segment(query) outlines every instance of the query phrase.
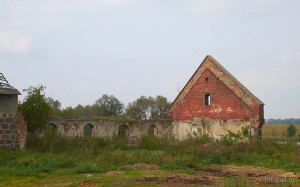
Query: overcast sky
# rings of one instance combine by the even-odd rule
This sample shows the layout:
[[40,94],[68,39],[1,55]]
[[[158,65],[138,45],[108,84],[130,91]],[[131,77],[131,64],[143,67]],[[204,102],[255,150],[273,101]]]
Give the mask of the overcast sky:
[[[126,104],[142,95],[151,96],[164,95],[172,102],[207,54],[210,54],[218,61],[254,94],[265,103],[265,118],[300,118],[300,1],[294,0],[166,0],[8,0],[0,0],[0,70],[6,77],[12,85],[21,91],[25,88],[41,84],[47,87],[46,94],[60,101],[64,107],[71,106],[92,104],[103,94],[113,94]],[[20,100],[26,95],[23,91]]]

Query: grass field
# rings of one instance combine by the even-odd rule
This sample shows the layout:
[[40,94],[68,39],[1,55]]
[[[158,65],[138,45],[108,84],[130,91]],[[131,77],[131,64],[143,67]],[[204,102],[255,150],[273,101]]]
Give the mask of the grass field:
[[[253,186],[253,181],[265,180],[265,176],[281,176],[284,172],[300,173],[300,148],[293,144],[281,145],[269,140],[261,142],[231,142],[225,141],[215,142],[209,138],[201,137],[179,142],[169,139],[158,139],[154,137],[143,137],[141,141],[136,144],[132,144],[126,140],[118,138],[108,139],[85,137],[68,138],[64,137],[29,137],[26,151],[15,151],[0,149],[0,186],[158,186],[195,186],[207,184],[226,186]],[[278,170],[270,171],[263,168],[284,170],[280,175],[275,175]],[[152,167],[160,169],[149,169],[147,164]],[[136,165],[144,167],[127,167]],[[291,184],[278,184],[282,186]]]
[[[289,125],[290,124],[265,124],[262,129],[262,132],[263,138],[274,139],[286,139],[287,137],[287,129]],[[293,126],[297,127],[295,128],[297,129],[295,137],[292,138],[292,139],[300,141],[300,124],[298,124]]]

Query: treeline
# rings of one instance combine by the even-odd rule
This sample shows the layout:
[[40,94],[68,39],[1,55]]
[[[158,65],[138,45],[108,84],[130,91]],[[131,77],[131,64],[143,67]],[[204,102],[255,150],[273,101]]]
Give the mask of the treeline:
[[300,124],[300,118],[293,118],[279,119],[281,118],[275,119],[271,118],[267,120],[266,119],[266,124]]
[[49,104],[51,108],[50,117],[55,118],[77,118],[100,117],[104,117],[114,119],[134,119],[138,120],[161,119],[166,119],[168,110],[170,103],[165,97],[161,96],[151,97],[142,96],[131,102],[126,106],[118,99],[112,95],[103,94],[100,98],[96,100],[94,104],[90,105],[83,106],[79,104],[75,107],[67,107],[62,109],[59,101],[55,100],[48,100]]
[[42,86],[33,87],[33,86],[26,89],[27,94],[24,99],[25,100],[19,102],[18,111],[22,113],[27,122],[29,131],[35,131],[43,128],[49,118],[81,118],[100,117],[112,119],[130,119],[139,120],[162,119],[167,119],[167,115],[170,104],[166,97],[161,96],[151,97],[142,96],[131,102],[126,106],[118,99],[114,96],[105,94],[99,97],[93,104],[84,106],[79,104],[75,107],[71,107],[61,108],[61,102],[45,95],[45,91],[46,87]]

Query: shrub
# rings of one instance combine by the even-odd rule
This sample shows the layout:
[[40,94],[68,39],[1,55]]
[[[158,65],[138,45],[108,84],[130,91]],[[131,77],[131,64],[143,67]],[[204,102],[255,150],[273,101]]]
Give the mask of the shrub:
[[287,129],[287,135],[288,137],[292,137],[295,136],[297,130],[295,126],[291,124],[290,124]]
[[207,158],[208,156],[208,162],[212,164],[221,164],[221,160],[222,160],[220,155],[216,153],[210,153],[212,154],[208,154]]

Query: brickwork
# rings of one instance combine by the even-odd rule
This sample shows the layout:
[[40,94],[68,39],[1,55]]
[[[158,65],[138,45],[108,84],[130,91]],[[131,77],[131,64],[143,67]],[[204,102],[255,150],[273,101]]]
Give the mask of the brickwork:
[[26,136],[26,124],[23,119],[21,115],[17,114],[18,115],[12,114],[0,114],[0,147],[17,148],[24,148],[25,144]]
[[18,101],[18,97],[21,93],[16,89],[10,85],[2,73],[0,73],[0,147],[6,147],[11,149],[20,148],[24,148],[25,146],[27,130],[27,125],[23,117],[19,114],[17,114]]
[[[263,110],[264,104],[248,90],[238,81],[223,67],[214,59],[210,56],[207,56],[180,93],[173,103],[169,111],[169,116],[176,124],[180,126],[180,122],[186,126],[187,122],[192,125],[198,124],[197,120],[201,118],[206,119],[208,124],[214,124],[214,128],[211,128],[213,131],[217,129],[223,129],[217,127],[226,124],[226,129],[216,132],[209,132],[212,134],[224,134],[227,130],[236,129],[236,125],[248,126],[251,128],[256,129],[255,133],[261,128],[264,122]],[[209,95],[209,104],[205,103],[207,95]]]
[[[248,106],[239,98],[221,81],[209,70],[205,70],[181,102],[173,107],[173,112],[172,119],[177,121],[180,120],[185,120],[192,119],[196,117],[204,117],[214,119],[226,120],[231,119],[245,119],[250,117],[250,107]],[[211,97],[211,105],[207,106],[204,103],[204,97],[206,93],[210,93]],[[207,81],[204,79],[208,78]]]

